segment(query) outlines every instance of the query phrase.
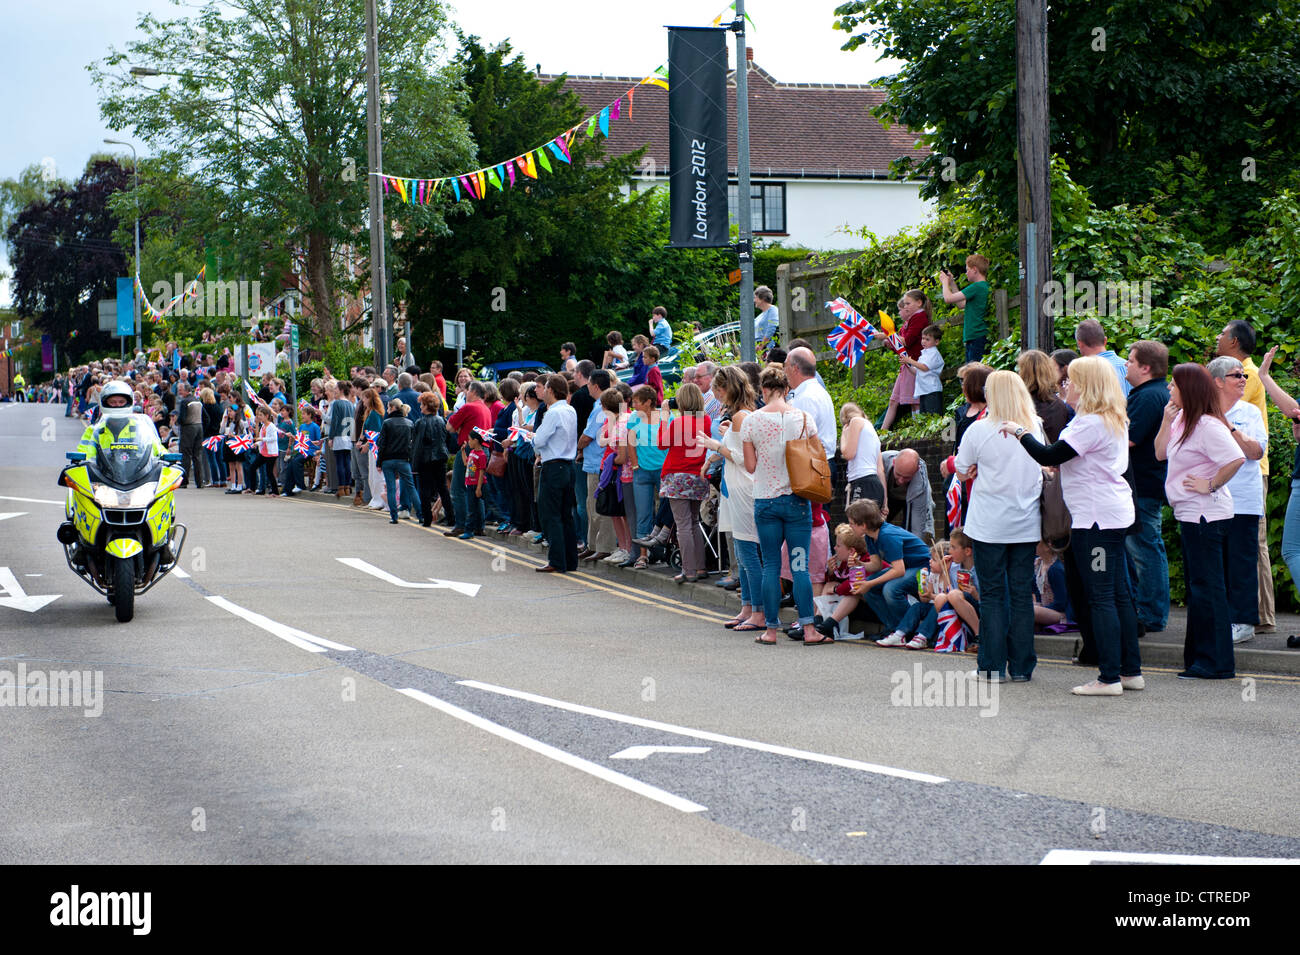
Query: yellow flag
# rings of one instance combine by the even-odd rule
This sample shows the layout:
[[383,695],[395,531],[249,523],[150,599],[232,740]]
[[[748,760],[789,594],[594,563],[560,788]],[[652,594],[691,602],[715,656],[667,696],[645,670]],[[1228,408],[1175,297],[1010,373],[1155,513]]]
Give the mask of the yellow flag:
[[882,310],[878,312],[882,331],[886,334],[895,334],[895,326],[892,317]]

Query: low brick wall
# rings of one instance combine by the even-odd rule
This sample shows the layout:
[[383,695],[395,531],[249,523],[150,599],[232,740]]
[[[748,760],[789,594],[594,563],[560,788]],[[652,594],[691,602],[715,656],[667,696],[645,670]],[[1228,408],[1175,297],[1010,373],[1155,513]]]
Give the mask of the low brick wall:
[[[951,443],[940,438],[932,438],[907,442],[903,447],[909,447],[916,451],[925,463],[931,487],[935,519],[936,539],[943,536],[946,511],[940,465],[952,452]],[[833,499],[827,507],[832,528],[844,521],[847,495],[847,462],[837,454],[832,464]],[[881,440],[885,450],[893,450],[889,443],[889,436],[887,432]]]

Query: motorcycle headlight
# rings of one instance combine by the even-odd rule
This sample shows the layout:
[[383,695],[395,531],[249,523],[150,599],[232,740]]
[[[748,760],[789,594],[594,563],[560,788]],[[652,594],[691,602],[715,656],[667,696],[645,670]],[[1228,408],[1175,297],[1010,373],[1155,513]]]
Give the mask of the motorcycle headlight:
[[148,482],[128,491],[119,490],[103,484],[93,484],[94,495],[95,501],[105,507],[120,508],[136,508],[147,507],[155,497],[157,488],[157,482]]

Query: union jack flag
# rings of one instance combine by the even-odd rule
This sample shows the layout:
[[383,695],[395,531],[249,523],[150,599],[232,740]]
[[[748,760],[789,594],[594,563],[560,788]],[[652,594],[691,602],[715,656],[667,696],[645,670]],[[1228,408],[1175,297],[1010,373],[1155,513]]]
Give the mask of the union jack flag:
[[841,322],[827,337],[827,341],[835,350],[839,361],[852,369],[865,353],[871,336],[875,331],[874,327],[843,298],[838,298],[825,304]]
[[492,443],[495,439],[493,432],[482,428],[475,427],[471,430],[486,444]]
[[939,630],[935,648],[935,652],[947,653],[964,651],[966,646],[966,631],[965,626],[954,610],[949,607],[945,607],[937,613],[937,621]]
[[314,413],[316,410],[309,402],[304,399],[299,399],[298,406],[299,410],[308,413]]
[[517,441],[521,440],[528,441],[532,441],[534,437],[533,433],[524,429],[510,425],[508,432],[509,436]]
[[294,450],[298,453],[304,456],[310,456],[311,452],[311,441],[309,435],[305,432],[299,432],[295,435],[294,442]]
[[257,393],[246,380],[244,386],[247,395],[249,399],[253,404],[257,404],[259,400]]
[[204,448],[210,451],[215,451],[221,446],[221,437],[217,435],[206,439],[202,443]]
[[245,435],[239,435],[230,439],[226,442],[229,447],[237,453],[243,453],[253,447],[253,442],[249,436]]
[[365,440],[369,443],[369,453],[371,458],[377,461],[378,450],[377,449],[377,439],[379,435],[379,431],[365,430],[364,433]]
[[950,529],[960,527],[962,523],[962,483],[954,475],[945,494],[947,521]]

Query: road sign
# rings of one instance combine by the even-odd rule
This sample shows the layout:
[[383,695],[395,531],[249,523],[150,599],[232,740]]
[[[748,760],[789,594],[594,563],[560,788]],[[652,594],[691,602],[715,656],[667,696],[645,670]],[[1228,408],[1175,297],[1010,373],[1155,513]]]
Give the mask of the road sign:
[[98,317],[99,321],[98,328],[101,332],[115,333],[117,328],[117,299],[98,300]]
[[443,319],[443,330],[444,348],[464,348],[466,343],[465,334],[465,323],[461,321],[447,320]]
[[290,325],[290,341],[291,347],[295,350],[299,348],[299,330],[298,325],[295,323]]

